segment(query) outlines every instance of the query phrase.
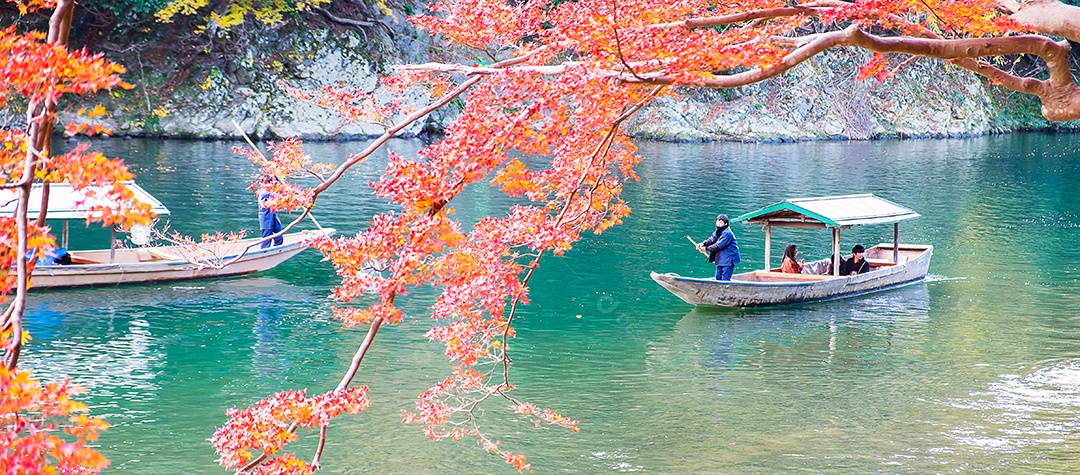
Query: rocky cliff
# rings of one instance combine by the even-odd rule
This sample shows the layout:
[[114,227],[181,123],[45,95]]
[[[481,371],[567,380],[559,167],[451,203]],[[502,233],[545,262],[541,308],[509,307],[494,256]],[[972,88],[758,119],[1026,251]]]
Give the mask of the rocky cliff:
[[[922,59],[903,66],[895,77],[879,82],[874,79],[859,81],[854,77],[868,53],[849,49],[821,54],[783,76],[750,86],[729,90],[682,89],[677,96],[659,98],[626,124],[626,130],[635,137],[663,140],[776,140],[865,139],[889,137],[945,137],[1007,132],[1015,130],[1072,127],[1077,124],[1049,124],[1040,117],[1036,100],[991,86],[975,75],[937,60]],[[210,139],[240,136],[234,120],[245,133],[259,137],[302,137],[306,139],[355,139],[381,134],[384,128],[376,124],[349,123],[316,106],[290,97],[283,85],[309,91],[329,87],[378,91],[377,74],[393,64],[425,60],[445,54],[437,42],[410,28],[401,14],[381,19],[389,27],[364,30],[329,26],[282,34],[272,32],[230,56],[170,68],[175,58],[162,57],[157,64],[143,64],[143,58],[119,57],[115,59],[128,66],[134,89],[102,97],[111,113],[105,123],[116,135],[176,137]],[[452,120],[453,109],[439,113],[401,132],[405,136],[415,136],[425,130],[437,130]],[[409,100],[423,104],[428,98],[418,91]]]

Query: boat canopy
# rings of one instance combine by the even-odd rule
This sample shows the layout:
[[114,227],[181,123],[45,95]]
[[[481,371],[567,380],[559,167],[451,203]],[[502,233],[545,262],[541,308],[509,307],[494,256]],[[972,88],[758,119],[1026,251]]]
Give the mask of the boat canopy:
[[[49,201],[46,218],[51,219],[70,220],[87,219],[95,206],[104,206],[114,208],[119,207],[119,203],[109,201],[99,197],[88,200],[82,192],[76,192],[69,183],[51,183],[49,189]],[[159,201],[138,185],[131,181],[122,183],[132,191],[136,200],[151,206],[151,211],[158,215],[166,215],[171,212]],[[2,189],[0,193],[0,216],[13,217],[17,202],[17,195],[14,189]],[[33,185],[29,204],[28,219],[36,219],[40,212],[43,185],[39,183]],[[102,191],[102,197],[106,188],[99,187]]]
[[742,222],[781,227],[801,227],[814,226],[838,228],[847,228],[858,225],[893,223],[919,217],[918,213],[871,194],[790,199],[759,210],[742,215],[731,221]]

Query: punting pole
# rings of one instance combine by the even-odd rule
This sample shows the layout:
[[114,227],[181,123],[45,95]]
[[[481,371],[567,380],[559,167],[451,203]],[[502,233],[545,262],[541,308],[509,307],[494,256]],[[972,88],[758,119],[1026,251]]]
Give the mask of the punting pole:
[[771,270],[770,260],[771,254],[771,226],[770,222],[766,221],[765,228],[765,238],[764,257],[765,269],[763,269],[767,271]]
[[898,251],[899,247],[898,242],[899,242],[898,238],[899,230],[898,232],[899,223],[894,223],[894,230],[893,263],[898,265]]

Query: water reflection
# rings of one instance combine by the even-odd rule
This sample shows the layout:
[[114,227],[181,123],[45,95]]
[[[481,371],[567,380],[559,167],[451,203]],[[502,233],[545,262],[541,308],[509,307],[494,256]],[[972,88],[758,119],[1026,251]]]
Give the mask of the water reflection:
[[253,328],[255,342],[252,348],[252,365],[256,377],[260,379],[280,379],[288,368],[289,364],[282,335],[282,306],[272,295],[260,294],[254,297],[258,303],[257,314]]
[[930,314],[930,298],[926,282],[859,297],[805,305],[761,309],[721,310],[696,306],[676,324],[677,338],[684,338],[703,350],[705,368],[719,376],[728,370],[744,369],[741,364],[751,364],[758,370],[773,368],[797,379],[799,370],[811,366],[816,372],[837,363],[834,359],[838,357],[850,358],[852,352],[874,354],[888,350],[923,333]]
[[[21,367],[50,382],[71,379],[73,383],[93,392],[96,401],[91,406],[94,415],[108,417],[116,424],[126,420],[140,421],[149,413],[131,408],[129,402],[150,401],[159,387],[157,379],[166,363],[165,354],[157,343],[144,313],[139,311],[126,312],[120,307],[92,305],[77,296],[73,301],[63,302],[52,301],[28,308],[24,321],[33,338],[21,362]],[[64,309],[62,314],[56,308]]]

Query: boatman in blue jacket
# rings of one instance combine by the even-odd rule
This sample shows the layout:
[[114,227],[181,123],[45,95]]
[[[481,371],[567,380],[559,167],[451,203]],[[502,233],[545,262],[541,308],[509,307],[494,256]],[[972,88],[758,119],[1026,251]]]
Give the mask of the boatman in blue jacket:
[[[260,186],[257,191],[257,196],[259,207],[259,218],[262,237],[266,238],[281,231],[283,228],[276,212],[267,207],[267,203],[271,196],[270,188],[277,178],[266,174],[262,179]],[[283,242],[283,236],[278,236],[272,240],[273,246],[280,246]],[[266,240],[261,243],[261,248],[269,248],[271,245],[271,240]]]
[[730,281],[735,265],[741,262],[740,254],[735,236],[729,228],[729,220],[727,214],[719,214],[716,220],[716,230],[710,237],[698,245],[698,250],[708,254],[708,262],[716,264],[715,280]]

